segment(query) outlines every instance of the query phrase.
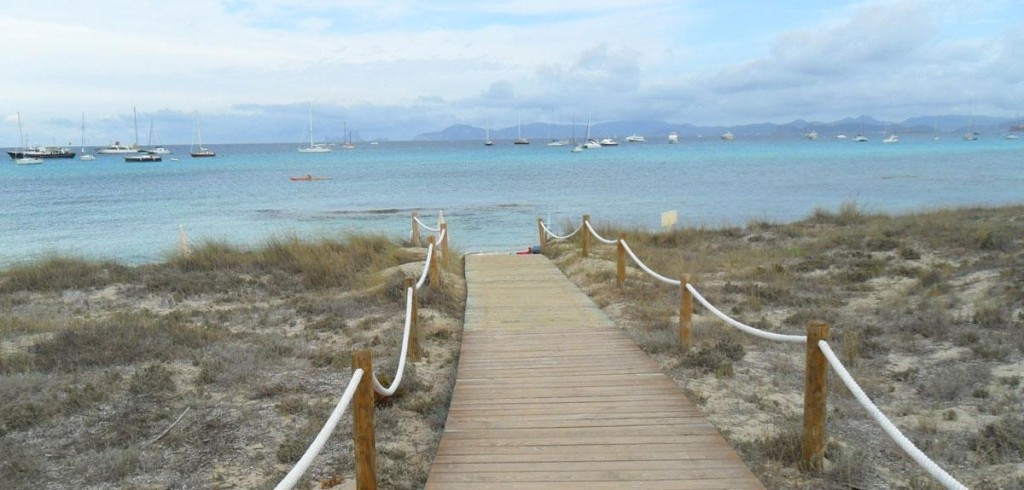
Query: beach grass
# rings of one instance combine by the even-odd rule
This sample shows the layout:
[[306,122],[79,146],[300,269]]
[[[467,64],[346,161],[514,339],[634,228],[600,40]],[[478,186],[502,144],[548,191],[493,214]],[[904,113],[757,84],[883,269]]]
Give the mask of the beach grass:
[[[689,273],[692,283],[716,307],[742,322],[770,331],[801,335],[812,320],[830,323],[831,345],[865,391],[923,449],[929,449],[938,463],[973,488],[1010,488],[1024,479],[1020,472],[1006,472],[1003,465],[1024,462],[1019,443],[1020,420],[1011,406],[1024,406],[1024,389],[1020,388],[1024,348],[1024,206],[935,210],[896,215],[869,212],[855,202],[846,202],[836,210],[815,209],[804,219],[789,223],[754,221],[744,226],[686,227],[660,232],[604,224],[596,229],[605,238],[623,237],[646,265],[672,279]],[[590,241],[591,256],[580,256],[581,238],[554,243],[546,253],[605,310],[690,393],[769,488],[894,487],[929,488],[934,482],[888,441],[835,377],[830,381],[827,464],[821,475],[802,471],[792,449],[800,430],[791,422],[802,414],[803,351],[744,335],[695,306],[692,350],[681,354],[677,341],[679,289],[655,281],[630,263],[623,288],[615,287],[615,247]],[[563,223],[563,232],[575,230],[574,223]]]
[[[55,256],[0,272],[0,447],[0,488],[221,487],[272,487],[307,448],[349,381],[351,352],[368,348],[375,356],[375,370],[385,383],[396,367],[405,310],[403,278],[422,267],[424,251],[377,235],[353,235],[335,239],[272,238],[256,248],[211,241],[169,255],[163,262],[129,267],[114,262]],[[380,478],[391,488],[420,488],[440,434],[452,390],[449,382],[429,382],[422,379],[454,379],[465,290],[459,261],[453,260],[441,283],[421,289],[422,362],[410,364],[399,396],[380,402],[391,423],[378,424],[377,438],[389,450],[379,452]],[[353,473],[351,424],[342,424],[305,482],[342,482]]]

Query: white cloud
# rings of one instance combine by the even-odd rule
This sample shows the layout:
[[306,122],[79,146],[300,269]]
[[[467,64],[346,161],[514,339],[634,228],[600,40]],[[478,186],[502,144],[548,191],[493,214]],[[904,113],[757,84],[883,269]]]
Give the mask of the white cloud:
[[[284,117],[284,110],[302,114],[305,101],[376,120],[350,123],[379,130],[381,136],[406,137],[454,121],[513,120],[520,109],[525,119],[551,119],[555,113],[591,113],[604,118],[655,118],[698,123],[735,123],[803,117],[842,117],[864,113],[948,112],[976,98],[978,112],[1023,105],[1024,62],[1016,54],[1024,36],[1024,7],[1011,0],[948,3],[929,0],[892,0],[829,6],[802,0],[783,9],[755,2],[716,4],[651,0],[624,3],[618,0],[478,2],[311,0],[299,3],[276,0],[182,0],[175,2],[105,0],[87,3],[51,0],[43,16],[36,1],[8,0],[0,14],[0,43],[17,48],[5,50],[5,62],[20,67],[0,80],[0,114],[19,110],[41,130],[61,137],[78,133],[75,115],[84,110],[99,132],[109,117],[123,125],[131,107],[169,119],[163,133],[179,141],[188,136],[188,115],[193,108],[230,118],[260,106],[271,108],[258,117]],[[264,129],[275,125],[255,122],[252,115],[244,120]],[[388,134],[388,120],[402,120]],[[0,145],[13,143],[7,131]]]

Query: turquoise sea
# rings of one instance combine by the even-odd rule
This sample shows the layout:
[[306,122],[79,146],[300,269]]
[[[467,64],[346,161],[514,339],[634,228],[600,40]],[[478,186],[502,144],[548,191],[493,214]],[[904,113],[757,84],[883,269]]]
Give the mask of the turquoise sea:
[[[118,156],[99,156],[95,161],[53,160],[34,166],[0,165],[0,265],[8,265],[56,252],[135,263],[159,261],[177,246],[179,225],[184,225],[191,243],[214,239],[249,245],[280,235],[333,236],[349,232],[378,232],[397,237],[408,237],[411,212],[418,210],[426,223],[436,224],[438,210],[445,211],[454,245],[464,252],[521,250],[537,242],[535,219],[542,216],[557,227],[588,212],[594,221],[657,229],[662,211],[678,210],[682,225],[744,224],[751,220],[788,221],[803,218],[819,207],[836,210],[842,202],[852,200],[869,212],[900,212],[959,206],[1024,203],[1024,141],[992,136],[968,143],[955,136],[903,135],[899,144],[883,144],[880,137],[865,143],[823,137],[816,141],[787,137],[685,139],[671,146],[662,137],[574,154],[566,147],[547,147],[542,140],[525,147],[503,140],[488,148],[477,142],[386,142],[323,154],[299,154],[295,144],[208,145],[219,153],[213,159],[191,159],[185,147],[178,147],[160,163],[126,163]],[[292,182],[288,177],[310,174],[330,178],[324,181]]]

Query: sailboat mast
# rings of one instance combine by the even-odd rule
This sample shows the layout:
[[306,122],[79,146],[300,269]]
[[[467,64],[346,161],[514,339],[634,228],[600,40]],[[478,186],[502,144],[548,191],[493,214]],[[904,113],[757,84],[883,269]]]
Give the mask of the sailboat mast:
[[133,115],[134,127],[135,139],[134,137],[135,142],[134,147],[137,148],[139,147],[138,131],[137,126],[137,114],[136,109],[133,105]]
[[309,123],[310,143],[310,147],[312,147],[314,142],[313,131],[312,107],[312,105],[310,101],[309,108]]
[[25,138],[23,132],[22,122],[21,119],[20,114],[20,110],[17,114],[18,123],[19,129],[19,135],[21,148],[25,148],[26,147]]

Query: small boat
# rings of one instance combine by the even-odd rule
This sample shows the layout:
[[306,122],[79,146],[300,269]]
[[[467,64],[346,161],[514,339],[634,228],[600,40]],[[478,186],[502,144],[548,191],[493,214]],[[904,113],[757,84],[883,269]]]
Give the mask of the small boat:
[[80,139],[81,146],[79,159],[82,161],[91,161],[97,158],[93,155],[86,153],[85,144],[85,125],[84,112],[82,113],[81,136],[81,141]]
[[488,119],[487,124],[485,130],[485,138],[484,145],[487,146],[493,146],[494,144],[492,140],[490,139],[489,134],[489,121]]
[[198,148],[196,148],[195,139],[190,147],[190,156],[194,158],[206,158],[215,157],[216,153],[212,150],[203,147],[201,132],[201,125],[198,118],[198,113],[196,110],[194,114],[194,119],[196,134],[198,141]]
[[290,181],[320,181],[329,180],[329,178],[325,177],[308,175],[303,176],[294,176],[290,177]]
[[636,135],[635,133],[631,135],[626,137],[626,141],[631,143],[644,142],[646,141],[644,136],[640,135]]
[[35,157],[23,157],[19,158],[14,158],[14,163],[17,165],[35,165],[43,163],[43,159]]
[[855,142],[867,142],[869,139],[865,136],[862,134],[858,134],[854,139]]
[[598,142],[602,147],[607,146],[617,146],[620,144],[615,139],[611,138],[603,138]]
[[602,145],[596,140],[590,137],[590,132],[591,122],[589,116],[587,126],[585,139],[582,145],[583,149],[594,149],[601,148]]
[[526,145],[530,144],[529,139],[522,137],[521,130],[521,116],[517,125],[517,138],[512,142],[516,145]]
[[842,133],[835,135],[835,139],[842,140],[848,139],[846,138],[848,137],[844,134]]
[[980,134],[976,131],[970,131],[965,133],[964,134],[962,138],[962,139],[966,141],[974,141],[978,140],[978,135]]
[[149,134],[149,144],[148,142],[149,149],[139,150],[142,152],[154,155],[166,155],[173,153],[169,150],[161,146],[153,146],[153,122],[151,118]]
[[579,153],[583,151],[583,145],[575,145],[570,151],[573,153]]
[[1019,139],[1019,135],[1010,133],[1012,134],[1007,134],[1005,137],[1005,139],[1010,140],[1015,140]]
[[814,130],[812,130],[804,135],[805,138],[809,140],[817,140],[819,136],[819,134]]
[[137,113],[135,108],[133,106],[133,116],[135,136],[135,143],[132,145],[124,145],[117,141],[110,145],[104,148],[98,149],[96,153],[99,154],[130,154],[139,152],[137,121]]
[[129,145],[123,145],[118,141],[116,141],[108,146],[97,150],[96,153],[101,154],[126,154],[137,153],[139,150],[137,146]]
[[669,133],[668,138],[668,143],[671,144],[677,144],[679,141],[679,137],[678,133],[673,131]]
[[733,133],[727,131],[720,136],[722,140],[728,141],[732,141],[735,137]]
[[565,139],[559,139],[557,140],[553,139],[547,143],[547,146],[555,147],[566,146],[570,144],[569,140]]
[[894,134],[890,134],[889,136],[884,139],[883,138],[883,143],[890,144],[894,143],[898,143],[900,141],[898,136]]
[[357,147],[351,140],[351,133],[347,129],[347,123],[343,123],[343,133],[345,140],[341,146],[342,149],[353,149]]
[[124,158],[125,162],[132,163],[162,162],[162,158],[160,155],[151,153],[140,153],[133,155],[126,155]]
[[308,124],[309,128],[309,146],[302,148],[298,148],[299,153],[327,153],[333,151],[333,148],[326,144],[320,143],[314,143],[312,105],[310,101],[309,108],[309,120]]

